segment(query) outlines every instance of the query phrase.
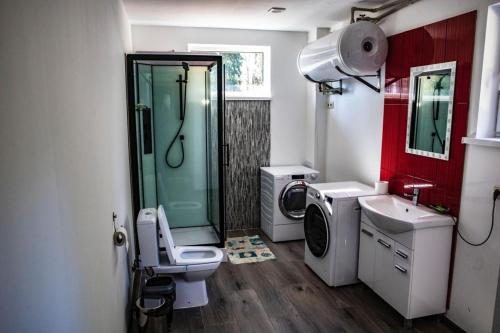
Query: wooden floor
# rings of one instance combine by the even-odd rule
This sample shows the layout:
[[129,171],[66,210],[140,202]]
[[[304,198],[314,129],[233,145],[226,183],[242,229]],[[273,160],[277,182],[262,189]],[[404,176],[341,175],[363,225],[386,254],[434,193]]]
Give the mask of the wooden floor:
[[[235,265],[228,263],[223,263],[214,275],[207,280],[207,286],[209,297],[209,304],[202,308],[175,311],[172,332],[215,332],[219,333],[230,332],[257,332],[261,333],[274,332],[290,333],[295,332],[419,332],[457,332],[441,316],[429,317],[413,321],[413,329],[403,329],[403,318],[371,290],[362,284],[336,288],[327,287],[303,262],[304,241],[297,241],[281,243],[272,243],[267,237],[262,236],[276,256],[277,260],[258,263]],[[236,236],[260,234],[258,230],[233,233],[228,236]]]

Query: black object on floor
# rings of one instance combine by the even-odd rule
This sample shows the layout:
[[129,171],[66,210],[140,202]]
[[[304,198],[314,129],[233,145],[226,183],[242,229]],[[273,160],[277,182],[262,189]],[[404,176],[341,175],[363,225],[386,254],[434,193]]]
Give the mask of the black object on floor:
[[142,289],[141,295],[136,301],[136,317],[138,326],[140,332],[170,332],[173,316],[173,306],[175,299],[175,283],[172,278],[165,276],[156,276],[148,279]]

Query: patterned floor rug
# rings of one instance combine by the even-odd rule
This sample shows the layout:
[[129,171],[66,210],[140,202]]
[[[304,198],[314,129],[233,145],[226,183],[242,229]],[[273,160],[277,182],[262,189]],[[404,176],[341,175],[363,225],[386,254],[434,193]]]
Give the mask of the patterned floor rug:
[[253,235],[255,236],[229,237],[226,241],[225,246],[229,259],[232,264],[240,264],[253,263],[276,259],[275,255],[270,250],[258,235]]

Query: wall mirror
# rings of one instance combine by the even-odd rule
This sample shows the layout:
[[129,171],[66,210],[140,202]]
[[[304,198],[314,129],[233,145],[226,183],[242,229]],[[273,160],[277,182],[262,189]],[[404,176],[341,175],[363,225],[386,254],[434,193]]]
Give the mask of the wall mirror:
[[449,62],[445,63],[410,68],[410,78],[408,112],[406,143],[406,152],[413,154],[446,160],[448,160],[449,156],[455,80],[456,66],[456,62]]

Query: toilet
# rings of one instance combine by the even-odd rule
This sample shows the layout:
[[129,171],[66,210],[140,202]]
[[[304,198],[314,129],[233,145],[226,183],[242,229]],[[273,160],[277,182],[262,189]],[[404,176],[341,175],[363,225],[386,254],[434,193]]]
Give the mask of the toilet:
[[[221,249],[209,246],[175,246],[164,209],[161,204],[157,210],[152,208],[140,210],[137,223],[141,264],[142,268],[151,268],[157,274],[163,274],[172,276],[176,284],[176,300],[174,304],[174,309],[179,309],[203,306],[208,304],[208,299],[205,280],[217,270],[223,258],[223,253]],[[160,251],[158,231],[158,223],[165,246],[165,251]]]

